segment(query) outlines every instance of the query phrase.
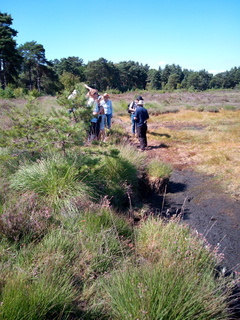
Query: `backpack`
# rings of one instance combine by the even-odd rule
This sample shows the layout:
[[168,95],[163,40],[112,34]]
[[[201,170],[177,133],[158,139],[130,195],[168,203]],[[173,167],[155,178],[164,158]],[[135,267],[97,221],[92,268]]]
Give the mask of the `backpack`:
[[135,101],[132,101],[132,102],[128,104],[127,109],[128,114],[129,113],[133,112],[129,110],[129,108],[132,104],[133,107],[135,105]]

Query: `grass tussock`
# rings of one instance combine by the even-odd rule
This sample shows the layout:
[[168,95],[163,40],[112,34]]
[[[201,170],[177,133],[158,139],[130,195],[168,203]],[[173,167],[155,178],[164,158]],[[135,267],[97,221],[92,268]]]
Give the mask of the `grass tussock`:
[[165,163],[156,158],[157,159],[152,159],[150,160],[152,161],[148,162],[146,170],[148,182],[151,189],[152,190],[158,193],[160,193],[164,192],[165,187],[167,184],[169,180],[172,170],[172,169],[171,165]]
[[11,177],[11,188],[18,191],[25,192],[33,191],[34,192],[48,201],[52,205],[57,208],[61,206],[71,198],[75,196],[87,197],[90,193],[90,189],[79,179],[79,173],[76,167],[71,162],[69,163],[63,156],[53,156],[53,157],[41,160],[33,164],[21,166],[17,172]]
[[227,319],[227,303],[225,294],[223,292],[224,282],[222,279],[217,282],[214,276],[213,267],[216,263],[217,257],[207,244],[202,240],[198,239],[196,235],[192,234],[188,228],[179,225],[176,221],[166,224],[160,220],[151,219],[142,224],[140,228],[137,230],[135,246],[137,260],[135,264],[127,264],[120,272],[116,271],[103,282],[110,309],[113,319],[222,319]]

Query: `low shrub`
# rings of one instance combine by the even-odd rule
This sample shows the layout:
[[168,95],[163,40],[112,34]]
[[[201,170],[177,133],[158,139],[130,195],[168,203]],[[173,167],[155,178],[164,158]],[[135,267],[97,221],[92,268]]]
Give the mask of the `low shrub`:
[[52,212],[51,208],[43,204],[39,199],[36,194],[30,192],[21,195],[18,199],[13,202],[7,203],[8,206],[5,205],[3,213],[0,217],[0,234],[5,236],[8,239],[12,241],[19,242],[23,241],[27,242],[39,239],[48,232],[53,222]]
[[14,91],[14,89],[10,87],[6,87],[5,89],[1,89],[0,87],[0,97],[4,99],[10,99],[15,98]]
[[236,111],[238,109],[234,106],[230,105],[226,105],[222,108],[224,108],[224,110],[232,111]]

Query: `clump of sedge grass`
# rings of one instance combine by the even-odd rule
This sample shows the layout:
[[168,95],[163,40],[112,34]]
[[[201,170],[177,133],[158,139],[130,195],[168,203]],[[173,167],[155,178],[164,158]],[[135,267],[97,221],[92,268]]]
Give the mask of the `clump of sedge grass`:
[[227,319],[227,301],[229,293],[225,286],[225,281],[221,278],[215,279],[214,266],[216,262],[215,256],[211,254],[208,248],[200,242],[191,234],[190,230],[173,222],[165,225],[161,220],[149,219],[149,221],[143,223],[137,231],[135,245],[135,252],[137,259],[137,264],[126,264],[123,270],[114,272],[110,277],[103,281],[103,285],[108,303],[108,310],[114,319],[145,319],[149,320],[156,319]]
[[152,159],[147,165],[146,171],[149,184],[152,190],[154,190],[157,192],[162,192],[164,187],[168,182],[172,171],[172,167],[170,165],[160,161],[157,159]]
[[64,205],[64,203],[68,202],[72,197],[77,196],[88,198],[92,191],[86,185],[86,184],[79,179],[79,170],[72,162],[68,162],[68,160],[62,156],[57,155],[29,165],[24,165],[11,177],[11,187],[15,190],[23,192],[27,192],[32,191],[47,200],[50,205],[57,209]]
[[23,273],[12,274],[6,279],[6,283],[3,289],[0,310],[1,319],[12,320],[18,320],[27,319],[31,320],[48,319],[53,319],[61,315],[61,319],[66,319],[72,306],[72,302],[76,296],[76,294],[72,288],[72,280],[67,271],[65,270],[60,277],[53,273],[50,274],[44,273],[35,279]]

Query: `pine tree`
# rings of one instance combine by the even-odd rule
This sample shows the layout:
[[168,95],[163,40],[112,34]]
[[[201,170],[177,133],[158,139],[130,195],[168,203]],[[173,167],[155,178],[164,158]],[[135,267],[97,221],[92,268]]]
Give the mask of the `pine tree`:
[[8,84],[16,82],[19,72],[21,65],[22,59],[16,47],[16,42],[13,38],[17,35],[17,31],[11,28],[12,20],[11,16],[6,13],[0,13],[0,84],[2,89],[6,88]]

